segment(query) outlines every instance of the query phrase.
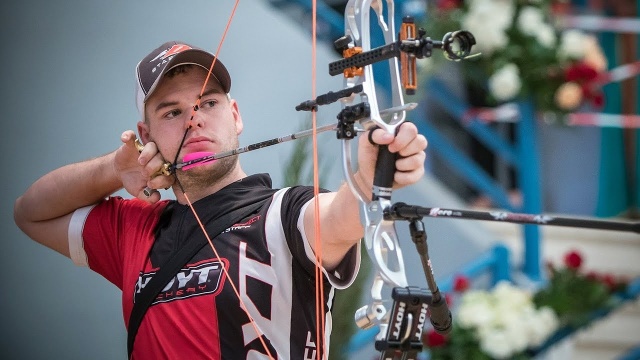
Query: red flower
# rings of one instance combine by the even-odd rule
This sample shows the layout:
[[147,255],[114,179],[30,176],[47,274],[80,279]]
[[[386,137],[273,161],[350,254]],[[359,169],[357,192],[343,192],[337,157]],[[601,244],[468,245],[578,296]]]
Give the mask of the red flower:
[[446,336],[439,334],[435,331],[434,330],[430,330],[424,335],[423,336],[423,341],[427,346],[431,348],[438,347],[442,346],[446,344],[448,339]]
[[587,82],[594,80],[598,77],[598,73],[596,69],[590,65],[586,63],[582,62],[578,62],[569,67],[565,71],[565,78],[567,81],[582,82],[584,81]]
[[470,282],[468,278],[462,275],[457,275],[454,280],[454,285],[453,287],[455,292],[462,292],[466,291],[469,287],[470,286]]
[[593,271],[589,271],[585,276],[588,280],[594,281],[598,281],[599,277],[599,274]]
[[451,306],[453,303],[453,297],[448,293],[447,292],[444,296],[445,298],[445,302],[446,300],[447,305]]
[[436,2],[436,6],[439,10],[446,11],[455,9],[461,7],[461,0],[437,0]]
[[598,79],[599,73],[592,65],[582,62],[577,62],[565,69],[564,75],[567,82],[575,82],[581,86],[583,98],[589,101],[597,108],[601,108],[604,103],[604,95],[600,89],[596,87],[598,85],[594,82]]
[[593,96],[591,99],[592,103],[596,108],[601,109],[604,105],[604,94],[600,91],[593,95]]
[[572,251],[568,253],[567,253],[564,258],[564,262],[567,267],[575,270],[579,269],[582,263],[582,258],[580,254],[576,251]]
[[606,274],[601,277],[601,280],[607,287],[610,291],[615,291],[618,285],[618,284],[615,278],[612,274]]

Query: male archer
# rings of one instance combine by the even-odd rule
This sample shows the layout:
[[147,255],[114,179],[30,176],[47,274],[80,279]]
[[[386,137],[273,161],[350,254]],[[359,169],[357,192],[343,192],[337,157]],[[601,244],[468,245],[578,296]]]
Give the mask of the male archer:
[[[217,256],[210,246],[203,246],[171,275],[145,311],[136,333],[131,357],[137,359],[254,359],[271,357],[281,359],[319,358],[324,345],[327,349],[331,326],[330,310],[326,314],[326,333],[320,337],[326,344],[316,344],[315,283],[315,245],[318,240],[322,247],[322,280],[325,284],[324,308],[331,309],[334,290],[348,287],[356,275],[359,264],[359,239],[363,236],[358,201],[344,183],[336,192],[323,191],[318,197],[318,215],[314,203],[313,188],[304,186],[273,190],[268,174],[246,175],[236,155],[163,174],[166,162],[177,163],[194,154],[223,152],[236,148],[244,125],[237,102],[230,96],[231,76],[218,58],[200,98],[201,91],[214,57],[211,53],[184,43],[168,42],[155,49],[137,64],[137,102],[140,115],[136,131],[145,148],[139,152],[134,131],[125,131],[121,136],[122,146],[107,155],[56,169],[40,178],[15,202],[14,215],[16,223],[29,237],[103,276],[122,290],[122,304],[125,324],[130,331],[130,316],[145,289],[175,254],[206,237],[198,222],[197,215],[216,249]],[[402,123],[396,136],[379,129],[360,137],[358,145],[358,168],[354,178],[362,189],[371,189],[378,143],[398,155],[393,185],[400,187],[416,183],[423,175],[427,142],[412,123]],[[243,209],[256,209],[233,220],[224,232],[209,233],[218,220]],[[176,200],[162,200],[156,189],[172,187]],[[133,197],[128,200],[111,194],[123,188]],[[314,222],[317,215],[321,238],[315,239]]]

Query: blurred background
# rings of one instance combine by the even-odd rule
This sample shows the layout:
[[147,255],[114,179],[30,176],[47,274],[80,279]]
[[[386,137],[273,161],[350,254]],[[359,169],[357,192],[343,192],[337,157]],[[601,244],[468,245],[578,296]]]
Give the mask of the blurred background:
[[[410,14],[432,39],[441,39],[446,32],[463,28],[474,33],[481,56],[460,62],[446,62],[440,52],[419,61],[419,89],[405,100],[420,103],[408,116],[429,139],[427,173],[419,184],[396,192],[393,199],[427,207],[518,212],[638,221],[640,197],[639,33],[638,0],[594,1],[439,0],[435,1],[396,0],[396,22]],[[12,165],[2,176],[7,187],[1,203],[4,239],[0,244],[4,289],[0,292],[2,332],[0,351],[6,359],[114,359],[126,357],[126,336],[120,306],[120,291],[102,278],[28,239],[12,222],[12,203],[35,179],[62,165],[105,154],[117,148],[123,130],[135,129],[134,68],[139,59],[166,40],[181,40],[215,52],[234,4],[230,1],[191,0],[179,3],[164,1],[108,2],[68,0],[53,2],[30,0],[0,4],[3,76],[1,101],[5,116],[2,143],[3,163]],[[454,310],[454,332],[443,338],[426,329],[424,358],[450,358],[451,347],[463,348],[496,358],[519,351],[530,357],[573,359],[640,359],[640,315],[637,280],[640,275],[640,236],[632,233],[431,218],[425,218],[430,253],[439,287],[446,292]],[[232,96],[238,100],[245,125],[241,146],[285,135],[309,126],[309,114],[296,112],[294,106],[311,97],[310,0],[269,0],[240,3],[220,55],[233,77]],[[465,295],[474,289],[487,299],[501,280],[509,280],[516,288],[500,288],[501,300],[525,292],[536,294],[527,306],[539,310],[549,305],[556,316],[529,331],[537,337],[522,334],[520,338],[495,338],[489,343],[510,345],[498,350],[473,341],[460,343],[459,338],[483,331],[464,315]],[[366,261],[355,286],[337,296],[332,359],[377,358],[372,342],[376,330],[356,331],[352,311],[367,302],[372,271]],[[344,33],[343,15],[345,0],[318,1],[317,94],[341,89],[343,79],[326,74],[326,64],[339,58],[331,42]],[[293,181],[309,183],[308,164],[294,169],[301,146],[290,143],[243,155],[240,161],[247,173],[270,172],[276,186],[285,186]],[[323,187],[335,190],[341,182],[340,147],[331,133],[320,136]],[[405,225],[398,225],[410,284],[425,287],[425,276]],[[340,108],[337,104],[320,108],[318,123],[333,123]],[[503,335],[525,326],[517,321],[483,333]],[[500,301],[476,299],[475,303],[488,304],[472,313],[491,314]],[[380,93],[383,97],[390,83],[380,75]],[[575,299],[596,298],[589,304],[571,302]],[[483,325],[497,322],[485,317],[478,322]],[[580,310],[567,316],[566,308]]]

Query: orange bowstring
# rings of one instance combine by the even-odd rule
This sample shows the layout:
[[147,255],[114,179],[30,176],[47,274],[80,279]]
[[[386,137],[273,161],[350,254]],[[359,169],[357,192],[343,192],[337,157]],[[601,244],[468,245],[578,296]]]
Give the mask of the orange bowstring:
[[[315,109],[312,113],[313,173],[313,177],[314,181],[313,185],[314,193],[314,246],[316,256],[315,273],[315,289],[316,299],[315,303],[316,319],[316,343],[318,354],[322,353],[322,358],[326,358],[325,343],[323,340],[325,329],[324,289],[322,269],[322,245],[320,227],[319,188],[319,173],[318,158],[317,135],[317,119]],[[312,99],[316,99],[316,12],[317,8],[316,0],[312,0],[312,70],[311,68],[312,76]],[[319,347],[322,343],[322,349]]]
[[[270,359],[274,359],[269,350],[262,336],[263,335],[259,330],[255,321],[249,312],[243,300],[239,293],[235,284],[229,274],[225,266],[222,266],[222,271],[223,271],[239,301],[242,308],[245,312],[249,319],[261,343],[264,347],[266,352]],[[206,238],[216,257],[216,258],[221,259],[211,239],[206,231],[204,226],[196,212],[193,206],[186,193],[182,192],[197,221],[199,225],[203,231]]]
[[224,42],[232,20],[235,15],[236,10],[239,4],[239,0],[236,0],[230,16],[228,20],[224,31],[221,39],[216,50],[215,55],[206,77],[197,100],[194,106],[191,111],[191,115],[189,120],[187,123],[187,128],[191,128],[193,119],[197,110],[199,109],[202,96],[203,95],[210,78],[213,70],[218,58],[218,56]]
[[[187,130],[192,127],[192,121],[196,111],[199,109],[201,98],[205,90],[212,73],[214,67],[232,21],[240,0],[236,0],[233,8],[220,41],[210,68],[197,100],[192,110],[190,118],[187,124]],[[263,333],[259,330],[256,322],[250,314],[236,286],[228,272],[225,266],[222,266],[222,270],[229,282],[240,303],[241,307],[246,314],[260,341],[270,359],[274,359],[269,350],[263,338]],[[183,190],[183,194],[193,214],[204,234],[208,242],[216,257],[216,258],[221,259],[214,245],[205,228],[187,195],[186,191]]]

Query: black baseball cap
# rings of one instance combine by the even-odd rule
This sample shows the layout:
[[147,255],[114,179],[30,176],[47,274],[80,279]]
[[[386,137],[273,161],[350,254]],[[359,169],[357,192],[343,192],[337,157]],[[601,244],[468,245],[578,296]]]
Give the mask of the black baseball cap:
[[[158,85],[163,75],[170,70],[180,65],[191,64],[200,66],[209,71],[215,59],[214,55],[204,50],[182,42],[172,41],[163,44],[151,52],[137,64],[136,69],[137,84],[136,91],[136,103],[142,119],[144,116],[144,106],[146,101]],[[226,68],[219,59],[216,59],[212,74],[222,87],[225,93],[229,93],[231,86],[231,78]]]

